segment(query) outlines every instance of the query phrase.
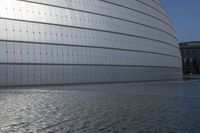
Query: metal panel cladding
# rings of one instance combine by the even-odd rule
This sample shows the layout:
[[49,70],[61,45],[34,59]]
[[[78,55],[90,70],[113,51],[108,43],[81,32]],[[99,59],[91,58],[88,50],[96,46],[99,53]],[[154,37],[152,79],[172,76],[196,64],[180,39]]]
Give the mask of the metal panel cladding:
[[175,32],[168,17],[159,0],[67,0],[0,0],[0,58],[0,86],[42,85],[59,84],[93,83],[108,82],[123,82],[142,81],[165,80],[173,80],[182,78],[182,67],[179,47],[175,36]]

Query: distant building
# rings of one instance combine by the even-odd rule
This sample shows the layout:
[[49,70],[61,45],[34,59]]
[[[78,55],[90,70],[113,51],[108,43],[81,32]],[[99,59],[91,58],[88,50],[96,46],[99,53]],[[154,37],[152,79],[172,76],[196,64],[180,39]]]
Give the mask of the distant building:
[[194,42],[188,42],[180,43],[180,47],[182,56],[183,72],[186,74],[192,73],[195,74],[200,74],[200,41],[196,41]]

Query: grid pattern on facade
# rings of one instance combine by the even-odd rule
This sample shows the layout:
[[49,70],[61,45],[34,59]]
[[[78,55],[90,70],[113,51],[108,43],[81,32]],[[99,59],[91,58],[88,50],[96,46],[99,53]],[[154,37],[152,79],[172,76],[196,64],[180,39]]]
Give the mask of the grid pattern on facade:
[[128,0],[124,1],[116,0],[61,0],[57,1],[53,0],[5,0],[0,6],[0,61],[0,86],[36,85],[59,84],[109,82],[144,81],[172,79],[177,79],[181,78],[181,58],[178,44],[175,36],[175,32],[166,13],[158,1]]

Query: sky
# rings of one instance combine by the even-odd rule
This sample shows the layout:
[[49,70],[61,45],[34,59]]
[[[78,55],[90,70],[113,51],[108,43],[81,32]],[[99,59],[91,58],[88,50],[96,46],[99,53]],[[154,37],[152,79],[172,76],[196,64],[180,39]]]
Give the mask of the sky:
[[200,41],[200,0],[161,0],[171,19],[173,25],[176,31],[178,40],[179,42],[194,41]]

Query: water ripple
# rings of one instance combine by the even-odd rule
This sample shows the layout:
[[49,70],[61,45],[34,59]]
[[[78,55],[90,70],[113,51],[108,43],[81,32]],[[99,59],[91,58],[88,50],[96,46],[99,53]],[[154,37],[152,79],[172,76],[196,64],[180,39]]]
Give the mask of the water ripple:
[[0,132],[3,133],[78,133],[200,133],[200,82],[184,82],[182,83],[160,84],[136,84],[100,85],[80,86],[45,88],[41,88],[17,90],[0,90]]

